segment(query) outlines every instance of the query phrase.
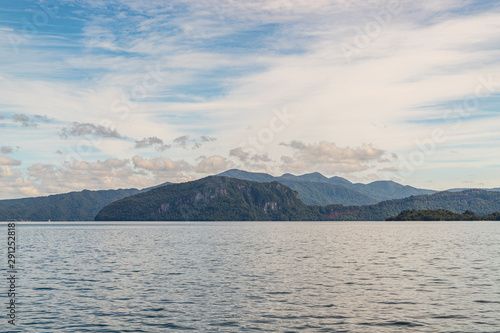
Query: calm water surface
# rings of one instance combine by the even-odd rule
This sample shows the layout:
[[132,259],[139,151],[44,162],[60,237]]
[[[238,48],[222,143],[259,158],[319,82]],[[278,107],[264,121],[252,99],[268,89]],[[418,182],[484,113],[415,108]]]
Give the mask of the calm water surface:
[[[342,222],[324,223],[213,222],[203,223],[17,225],[18,287],[17,332],[169,332],[191,331],[204,332],[500,332],[500,222]],[[2,244],[6,244],[6,225],[2,224]],[[5,309],[0,326],[8,329]],[[0,287],[4,297],[8,286],[5,281]]]

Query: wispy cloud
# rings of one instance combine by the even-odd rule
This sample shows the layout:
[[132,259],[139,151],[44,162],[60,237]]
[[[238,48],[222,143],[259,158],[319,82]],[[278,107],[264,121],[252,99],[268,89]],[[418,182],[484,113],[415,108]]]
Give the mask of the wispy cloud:
[[139,148],[154,147],[158,151],[164,151],[172,146],[166,145],[162,140],[156,137],[148,137],[150,138],[145,138],[136,142],[135,148]]
[[1,146],[0,148],[0,152],[4,154],[9,154],[14,152],[20,149],[18,148],[20,147],[5,146]]
[[232,156],[237,157],[240,161],[244,162],[247,161],[250,155],[250,153],[244,151],[241,147],[236,147],[238,148],[231,149],[229,155]]
[[21,161],[13,159],[9,157],[5,156],[0,156],[0,165],[9,166],[16,166],[21,165]]
[[217,138],[208,136],[202,135],[200,138],[202,142],[213,142],[217,140]]
[[195,169],[197,173],[210,174],[215,174],[233,168],[234,164],[228,159],[221,156],[217,156],[204,157],[200,157],[200,162],[196,165]]
[[15,114],[11,117],[14,122],[22,124],[22,125],[27,127],[34,126],[38,126],[38,124],[37,124],[26,115],[24,114]]
[[369,163],[380,160],[385,153],[385,151],[376,148],[370,144],[366,144],[356,148],[347,147],[342,148],[331,142],[321,142],[314,144],[305,144],[299,141],[294,141],[288,144],[282,142],[282,145],[292,148],[294,152],[293,157],[287,156],[282,156],[283,167],[285,170],[302,173],[315,170],[321,170],[325,171],[329,174],[340,173],[344,174],[358,172],[368,169],[370,167]]
[[144,158],[137,155],[133,157],[133,162],[135,167],[146,170],[151,171],[176,172],[182,172],[188,171],[192,168],[189,164],[184,161],[174,161],[169,158],[162,157],[158,157],[150,159]]
[[186,148],[187,140],[188,142],[189,136],[187,135],[185,135],[174,139],[174,143],[179,146],[183,148]]
[[90,123],[73,123],[70,127],[66,127],[61,130],[60,135],[62,138],[67,139],[71,137],[78,137],[85,136],[89,137],[112,138],[116,138],[120,139],[125,138],[117,132],[116,129],[111,129],[110,127],[106,127],[102,125],[98,125]]

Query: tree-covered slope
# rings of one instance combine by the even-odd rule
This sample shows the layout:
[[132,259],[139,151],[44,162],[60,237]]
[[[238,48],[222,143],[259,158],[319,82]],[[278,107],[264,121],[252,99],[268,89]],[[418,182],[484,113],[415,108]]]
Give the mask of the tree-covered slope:
[[298,192],[299,197],[301,201],[308,205],[327,205],[331,204],[354,205],[365,205],[377,203],[379,201],[370,196],[350,188],[352,184],[343,178],[335,179],[330,183],[329,179],[319,173],[315,173],[298,176],[288,174],[278,177],[274,177],[268,174],[247,172],[242,170],[232,169],[218,175],[221,176],[263,183],[276,181]]
[[386,218],[386,221],[500,221],[500,214],[499,212],[483,216],[476,215],[474,212],[468,210],[461,214],[454,213],[447,210],[443,210],[406,210],[402,212],[398,215],[393,217]]
[[402,185],[398,183],[391,181],[377,181],[367,184],[360,184],[362,183],[353,184],[352,187],[356,190],[375,199],[378,202],[389,200],[406,198],[411,196],[422,195],[427,195],[432,194],[437,192],[433,190],[431,190],[414,188],[414,187],[406,185]]
[[0,200],[0,208],[5,207],[13,206],[15,205],[24,203],[25,201],[33,199],[34,198],[23,198],[21,199],[10,199]]
[[374,204],[380,201],[365,194],[342,186],[325,183],[289,180],[279,180],[280,183],[298,192],[299,199],[308,205],[328,205],[334,203],[344,205],[363,205]]
[[46,221],[48,220],[57,221],[92,221],[97,213],[104,207],[112,202],[140,192],[138,189],[121,189],[117,190],[89,191],[74,192],[43,197],[9,200],[2,205],[0,200],[0,221],[17,220]]
[[500,211],[500,192],[481,190],[467,190],[462,192],[441,192],[430,195],[413,196],[408,198],[385,201],[374,205],[345,207],[334,205],[321,208],[322,213],[327,215],[331,220],[384,220],[389,217],[397,215],[406,210],[437,210],[439,209],[448,210],[455,213],[461,213],[467,210],[472,211],[479,215],[485,215]]
[[226,177],[212,176],[200,180],[161,187],[117,201],[107,206],[100,211],[95,218],[96,221],[160,221],[164,220],[173,221],[183,220],[200,221],[222,221],[226,220],[235,221],[284,220],[313,220],[317,217],[312,209],[299,200],[296,192],[278,182],[264,183],[253,182]]

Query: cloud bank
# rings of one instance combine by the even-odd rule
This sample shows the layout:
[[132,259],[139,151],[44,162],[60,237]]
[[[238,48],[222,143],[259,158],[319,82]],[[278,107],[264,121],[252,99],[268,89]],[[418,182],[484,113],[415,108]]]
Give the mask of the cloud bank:
[[[238,1],[109,1],[59,1],[61,15],[52,17],[34,33],[22,31],[23,18],[29,21],[39,4],[12,2],[0,10],[1,50],[0,77],[2,100],[0,107],[1,153],[22,164],[2,164],[1,184],[8,196],[54,193],[55,189],[79,190],[83,187],[126,186],[128,176],[136,186],[168,181],[197,178],[230,167],[274,173],[320,171],[329,176],[340,174],[359,181],[370,181],[375,173],[415,186],[443,189],[472,178],[491,187],[500,187],[496,182],[500,158],[495,149],[500,136],[496,125],[500,116],[500,59],[494,46],[500,42],[500,10],[496,2],[452,0],[435,2],[322,0],[316,1],[278,0]],[[285,109],[294,118],[278,117],[276,111]],[[441,130],[444,140],[433,140],[434,131]],[[122,166],[112,166],[109,161],[129,161]],[[413,171],[400,175],[409,164]],[[34,171],[42,166],[47,174]]]

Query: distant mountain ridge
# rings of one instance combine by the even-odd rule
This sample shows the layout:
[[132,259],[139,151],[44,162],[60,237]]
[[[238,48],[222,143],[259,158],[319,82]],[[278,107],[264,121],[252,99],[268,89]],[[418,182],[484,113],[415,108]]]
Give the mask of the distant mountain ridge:
[[490,191],[500,192],[500,188],[451,188],[453,189],[448,189],[445,191],[452,192],[462,192],[468,190],[477,189],[481,190]]
[[222,176],[259,182],[268,182],[277,181],[297,191],[301,200],[308,205],[326,205],[331,204],[354,205],[368,205],[387,200],[398,199],[408,197],[413,195],[432,194],[438,192],[433,190],[419,189],[409,186],[405,186],[392,181],[376,181],[369,184],[356,183],[352,183],[346,179],[336,176],[328,178],[318,172],[297,176],[290,174],[285,174],[279,177],[275,177],[265,173],[254,173],[236,169],[232,169],[221,173],[217,175]]

